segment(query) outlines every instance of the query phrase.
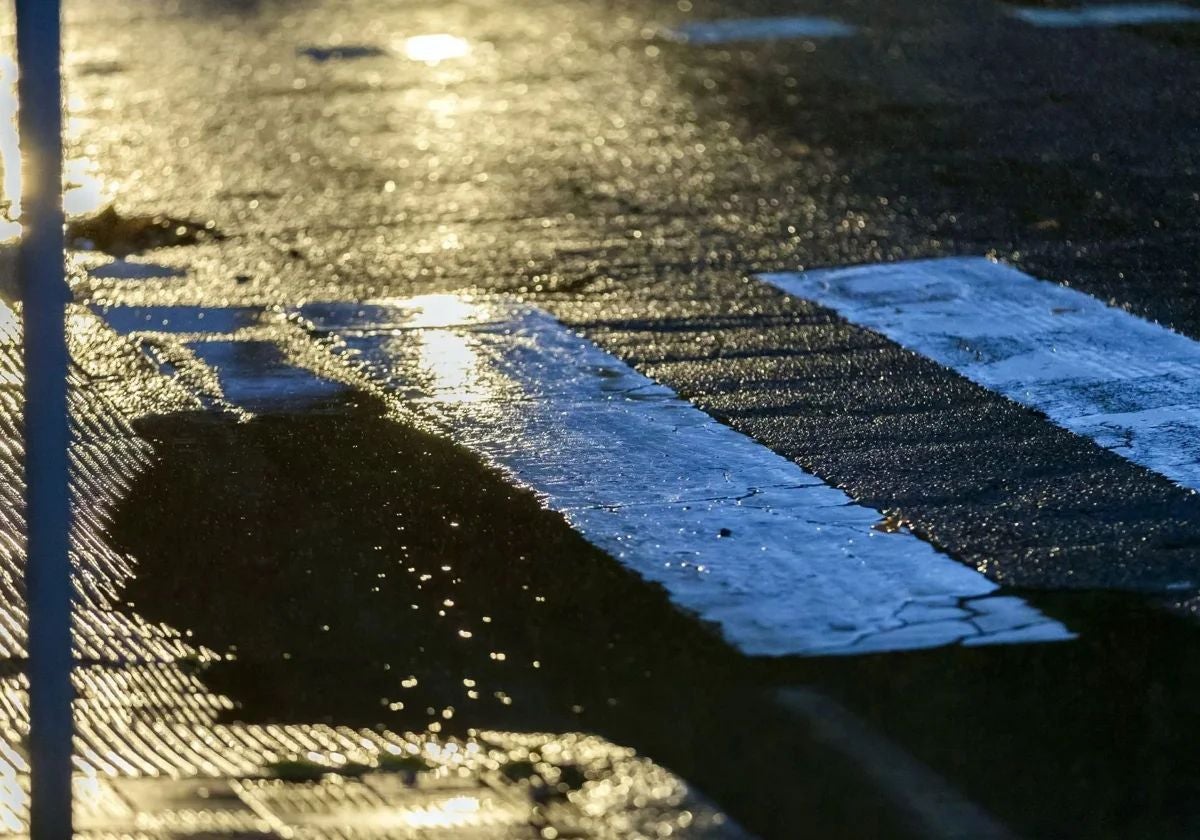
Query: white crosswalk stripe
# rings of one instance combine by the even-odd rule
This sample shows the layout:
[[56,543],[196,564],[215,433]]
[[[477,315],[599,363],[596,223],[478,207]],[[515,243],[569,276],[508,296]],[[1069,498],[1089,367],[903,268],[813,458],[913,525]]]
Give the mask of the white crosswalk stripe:
[[[721,424],[533,308],[506,301],[471,302],[448,296],[370,304],[322,304],[303,307],[299,314],[371,373],[398,407],[434,425],[539,495],[590,541],[669,592],[676,604],[721,627],[727,639],[749,654],[845,654],[920,648],[960,642],[969,645],[1068,639],[1071,632],[1018,598],[999,594],[996,584],[905,531],[887,533],[876,528],[882,516],[745,436]],[[215,355],[227,396],[272,394],[271,376],[296,382],[295,369],[264,364],[260,355],[222,351]],[[170,322],[170,313],[114,311],[108,317],[119,325]],[[199,323],[195,312],[182,312],[175,328],[188,333]],[[207,323],[232,324],[228,313],[213,313]]]
[[1200,489],[1200,343],[1075,290],[1035,279],[1011,267],[982,258],[955,258],[763,275],[762,279],[788,293],[828,306],[853,323],[877,331],[905,347],[953,369],[977,383],[1042,412],[1059,425],[1193,490]]

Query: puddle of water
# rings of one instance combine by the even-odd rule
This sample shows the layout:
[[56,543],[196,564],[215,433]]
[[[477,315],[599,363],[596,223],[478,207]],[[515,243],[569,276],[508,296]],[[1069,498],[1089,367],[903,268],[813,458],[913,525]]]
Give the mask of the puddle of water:
[[[538,494],[592,542],[644,576],[667,587],[678,605],[716,623],[743,652],[758,654],[849,654],[956,643],[1006,642],[1069,639],[1071,631],[1011,598],[980,599],[997,589],[994,583],[910,534],[872,529],[879,516],[760,444],[723,425],[533,308],[500,300],[441,302],[438,323],[453,311],[462,320],[435,328],[415,328],[430,321],[428,310],[406,299],[393,303],[302,306],[300,316],[336,337],[353,364],[361,364],[385,393]],[[977,617],[957,603],[965,598],[988,618]],[[735,537],[717,542],[722,530]]]
[[[262,413],[246,422],[200,415],[145,418],[138,430],[158,443],[158,462],[138,479],[113,528],[119,548],[143,560],[128,594],[142,616],[195,630],[197,642],[233,657],[207,666],[204,681],[242,701],[226,718],[259,723],[296,720],[459,732],[486,727],[596,731],[633,746],[687,776],[763,837],[791,837],[800,823],[820,837],[902,838],[906,831],[850,767],[809,740],[800,725],[771,701],[777,687],[809,686],[828,694],[962,788],[965,795],[1030,837],[1191,836],[1200,821],[1192,794],[1200,784],[1200,720],[1195,716],[1197,627],[1129,596],[1021,596],[1082,634],[1065,644],[934,651],[841,659],[756,659],[737,654],[706,624],[672,606],[667,595],[590,545],[532,494],[514,487],[454,442],[396,422],[373,396],[342,392],[320,395],[309,413]],[[260,323],[262,310],[125,311],[128,329],[167,319],[166,332],[192,333],[200,322],[225,332]],[[455,320],[455,301],[441,299],[388,314],[386,337],[418,356],[433,328],[407,329],[408,319]],[[432,364],[438,382],[469,391],[479,358],[470,345],[462,360]],[[621,382],[610,366],[590,364],[588,376],[609,386]],[[306,312],[331,329],[345,310],[328,308]],[[249,347],[246,358],[254,371],[279,363]],[[490,315],[481,333],[505,331]],[[209,341],[217,353],[233,352],[226,341]],[[712,536],[730,542],[744,536],[733,530]]]
[[140,478],[114,526],[119,548],[141,557],[143,568],[128,590],[141,615],[194,629],[198,642],[236,657],[206,667],[205,682],[243,702],[229,717],[258,723],[304,720],[464,731],[472,727],[590,730],[630,744],[689,777],[763,836],[789,837],[801,821],[821,837],[901,837],[905,834],[839,762],[808,742],[797,723],[764,699],[776,686],[809,685],[832,696],[928,764],[1003,821],[1034,837],[1186,836],[1200,821],[1191,793],[1200,782],[1200,720],[1195,716],[1197,627],[1125,596],[1025,596],[1082,632],[1075,643],[984,649],[956,649],[852,658],[754,660],[740,657],[695,619],[672,608],[666,596],[585,542],[529,493],[515,489],[449,441],[394,423],[371,398],[342,394],[314,415],[263,415],[243,424],[192,415],[143,420],[141,431],[158,442],[159,463]]
[[[282,836],[326,831],[419,833],[432,838],[484,834],[563,836],[614,836],[614,832],[739,840],[743,833],[662,767],[588,733],[540,734],[481,732],[459,739],[436,735],[437,721],[420,733],[303,724],[268,728],[218,724],[218,713],[234,708],[231,699],[211,691],[200,678],[218,656],[167,624],[149,623],[124,601],[124,584],[139,571],[136,559],[114,553],[108,541],[109,513],[154,458],[151,447],[125,422],[135,416],[161,416],[173,408],[154,398],[156,387],[127,373],[142,362],[132,345],[118,339],[89,312],[71,308],[71,346],[82,376],[73,378],[74,557],[79,567],[75,638],[80,661],[72,675],[77,694],[76,827],[87,836],[124,836],[146,829],[256,834],[267,823]],[[0,605],[0,642],[5,658],[0,676],[0,779],[0,826],[14,837],[28,834],[29,767],[23,749],[28,719],[24,659],[24,610],[20,593],[10,586]],[[10,390],[0,402],[0,489],[0,560],[4,581],[20,580],[21,538],[19,402]],[[12,309],[0,306],[0,368],[19,373],[19,338]],[[107,401],[110,385],[143,408],[128,411]],[[289,606],[273,599],[266,603],[269,621]],[[252,490],[255,476],[241,473]],[[187,415],[204,426],[204,414]]]
[[[701,623],[672,608],[665,595],[593,548],[527,492],[519,491],[449,441],[393,422],[382,405],[362,395],[329,399],[319,414],[262,414],[244,424],[196,415],[146,419],[138,429],[157,443],[158,464],[140,478],[113,527],[119,547],[138,552],[141,567],[126,593],[140,614],[181,625],[232,659],[206,665],[203,680],[216,691],[232,691],[241,706],[224,718],[249,722],[326,721],[343,726],[431,727],[445,735],[480,728],[637,733],[636,749],[677,770],[695,769],[691,782],[752,818],[766,836],[782,836],[801,819],[820,837],[906,837],[876,796],[782,723],[787,719],[748,679],[747,665]],[[780,805],[777,784],[730,784],[748,774],[781,774],[798,789]],[[831,791],[799,783],[816,766]]]

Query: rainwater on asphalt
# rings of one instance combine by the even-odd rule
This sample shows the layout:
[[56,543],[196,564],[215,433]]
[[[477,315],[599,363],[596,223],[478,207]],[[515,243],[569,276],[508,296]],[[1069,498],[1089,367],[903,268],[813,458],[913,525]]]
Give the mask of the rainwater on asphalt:
[[371,394],[348,392],[299,411],[277,410],[249,419],[192,414],[145,419],[137,428],[157,449],[159,462],[139,478],[113,526],[117,548],[139,557],[141,571],[125,592],[138,615],[192,629],[197,641],[230,657],[204,667],[205,684],[236,699],[228,719],[261,723],[310,721],[460,733],[479,728],[591,731],[632,746],[689,779],[749,829],[774,838],[801,822],[821,837],[893,836],[897,816],[842,758],[808,739],[805,725],[772,701],[774,689],[798,685],[822,690],[907,749],[1013,828],[1033,836],[1182,836],[1195,819],[1200,760],[1191,746],[1200,731],[1193,698],[1200,685],[1196,625],[1133,596],[1025,593],[1035,604],[1079,633],[1076,642],[812,659],[747,659],[723,643],[718,634],[672,606],[658,587],[645,583],[582,539],[558,516],[445,438],[396,421]]
[[[1044,576],[1049,590],[1071,585],[1068,558],[1088,555],[1136,590],[1142,540],[1095,539],[1170,510],[1176,520],[1153,556],[1195,558],[1194,501],[1124,465],[1067,472],[1097,453],[1034,428],[1041,421],[983,394],[814,308],[767,299],[748,274],[923,256],[992,254],[1198,336],[1200,317],[1192,282],[1197,199],[1195,30],[1164,27],[1050,34],[1025,28],[998,4],[716,2],[407,3],[216,0],[185,3],[68,3],[72,233],[78,297],[165,305],[250,303],[247,330],[268,306],[381,295],[503,291],[536,300],[604,338],[613,352],[716,413],[746,410],[740,428],[885,511],[928,506],[976,553],[1006,552],[1016,579]],[[901,837],[903,821],[853,764],[821,744],[775,699],[777,690],[801,685],[832,697],[1019,833],[1032,837],[1190,837],[1200,823],[1198,623],[1145,594],[1015,591],[1079,636],[1052,644],[801,659],[746,657],[466,450],[422,427],[401,421],[374,394],[313,379],[267,341],[160,347],[164,368],[193,362],[264,375],[225,382],[251,412],[235,413],[173,393],[175,412],[141,417],[135,427],[157,452],[116,509],[111,539],[139,565],[122,593],[128,613],[179,627],[221,657],[196,663],[206,685],[232,699],[226,721],[328,723],[458,733],[485,727],[598,732],[676,771],[761,837]],[[701,46],[667,36],[688,23],[837,13],[843,35]],[[3,133],[7,234],[16,220],[15,138]],[[128,396],[127,373],[117,365],[100,384],[117,399]],[[910,409],[915,398],[939,409],[940,427]],[[993,479],[976,498],[958,491],[980,484],[964,463]],[[1018,464],[1005,434],[1030,443]]]

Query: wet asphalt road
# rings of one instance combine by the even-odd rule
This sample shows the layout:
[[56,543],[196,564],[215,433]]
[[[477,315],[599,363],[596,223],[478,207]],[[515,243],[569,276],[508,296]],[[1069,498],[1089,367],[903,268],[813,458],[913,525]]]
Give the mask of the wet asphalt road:
[[[79,298],[153,304],[274,304],[449,292],[508,293],[535,302],[642,372],[873,508],[898,514],[916,533],[1067,622],[1082,638],[1066,645],[924,652],[838,660],[753,660],[738,653],[462,451],[385,421],[365,397],[239,423],[194,415],[146,422],[163,460],[138,483],[115,528],[115,540],[144,563],[128,595],[143,615],[193,629],[206,645],[239,653],[209,676],[253,720],[335,720],[369,724],[583,728],[635,746],[693,781],[751,830],[768,837],[900,836],[899,818],[855,772],[827,754],[770,698],[777,687],[815,684],[905,747],[1018,832],[1035,837],[1188,837],[1197,831],[1196,625],[1186,617],[1200,578],[1200,498],[1163,478],[813,304],[788,298],[751,279],[752,273],[952,255],[992,255],[1200,338],[1195,258],[1200,205],[1200,28],[1177,25],[1047,31],[1018,22],[994,2],[362,3],[277,2],[67,4],[73,149],[87,158],[121,211],[213,222],[224,238],[147,254],[185,276],[127,281],[88,276],[100,255],[80,256]],[[859,27],[856,36],[699,46],[668,41],[660,29],[695,19],[825,14]],[[451,580],[415,589],[409,572],[379,584],[379,559],[409,553],[441,575],[434,557],[453,556],[467,568],[452,587],[465,615],[488,615],[494,629],[470,645],[427,620],[449,596]],[[434,64],[405,58],[406,38],[431,32],[465,38],[469,53]],[[396,708],[395,671],[417,677],[420,697]],[[464,702],[463,676],[488,687],[482,703]],[[421,530],[420,541],[396,530],[397,517]]]
[[[187,280],[84,284],[95,296],[159,302],[271,302],[471,290],[512,292],[540,302],[628,362],[875,508],[900,511],[921,534],[1010,585],[1151,588],[1200,576],[1200,500],[865,332],[835,326],[828,313],[761,288],[747,273],[956,254],[993,255],[1198,336],[1191,276],[1200,188],[1195,171],[1195,49],[1171,43],[1180,26],[1144,30],[1040,30],[1014,20],[993,3],[935,5],[915,11],[862,3],[806,8],[534,5],[526,12],[486,4],[354,8],[307,3],[190,5],[173,14],[154,2],[93,9],[81,2],[73,29],[79,141],[123,210],[214,221],[227,240],[155,258],[187,270]],[[832,13],[863,28],[855,38],[697,47],[663,41],[657,27],[685,20],[801,12]],[[452,32],[477,45],[468,57],[431,66],[391,56],[410,33]],[[344,58],[314,59],[313,46],[359,47]]]

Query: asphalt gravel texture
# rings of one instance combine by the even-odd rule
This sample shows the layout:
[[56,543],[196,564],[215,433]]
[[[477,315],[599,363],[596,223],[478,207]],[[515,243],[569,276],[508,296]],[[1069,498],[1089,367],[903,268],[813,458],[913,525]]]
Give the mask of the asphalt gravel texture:
[[[990,254],[1199,336],[1193,269],[1200,194],[1195,49],[1166,37],[1178,28],[1041,30],[1015,20],[992,2],[931,3],[911,8],[882,3],[509,4],[127,3],[70,7],[71,93],[79,101],[76,147],[94,161],[123,213],[211,221],[228,238],[157,257],[188,270],[187,282],[149,282],[134,291],[91,280],[91,293],[160,302],[282,301],[453,291],[510,292],[541,303],[604,346],[735,426],[873,506],[899,514],[918,533],[1010,586],[1150,589],[1200,579],[1200,500],[1170,483],[821,309],[760,288],[751,273],[943,255]],[[855,38],[689,45],[662,38],[663,28],[690,20],[783,14],[828,14],[862,28]],[[431,65],[398,57],[406,36],[452,32],[472,45],[468,56]]]
[[[893,514],[941,549],[1088,628],[1079,644],[982,652],[940,652],[833,662],[746,662],[685,622],[660,632],[680,648],[620,654],[643,671],[668,668],[670,691],[692,693],[706,685],[670,664],[679,649],[738,675],[746,699],[777,684],[821,684],[1031,837],[1162,837],[1194,834],[1200,769],[1185,745],[1194,741],[1195,623],[1152,604],[1200,584],[1200,497],[824,309],[765,288],[753,273],[953,255],[992,255],[1200,339],[1196,246],[1200,235],[1200,26],[1172,25],[1070,30],[1035,29],[986,0],[897,4],[880,1],[466,2],[69,0],[67,32],[72,153],[91,162],[123,216],[185,220],[221,233],[143,254],[186,275],[125,282],[86,275],[102,255],[83,252],[75,282],[80,299],[169,304],[277,303],[445,292],[507,293],[538,304],[641,371],[868,505]],[[582,722],[653,749],[755,831],[780,838],[830,795],[769,807],[812,769],[764,758],[752,785],[737,777],[755,753],[725,737],[728,765],[664,724],[671,703],[625,676],[571,698],[546,675],[526,675],[548,722],[587,707]],[[182,420],[147,432],[163,447],[207,440],[142,480],[116,530],[131,552],[169,576],[174,527],[200,534],[233,514],[204,500],[213,492],[178,480],[187,458],[248,463],[245,447],[291,464],[274,434],[230,427],[199,433]],[[692,45],[664,38],[664,28],[694,20],[807,14],[832,16],[858,27],[855,37]],[[278,697],[256,696],[251,673],[236,674],[248,717],[378,716],[378,697],[317,700],[299,688],[306,672],[281,666]],[[206,622],[216,646],[254,628],[247,616],[205,614],[216,588],[196,603],[163,593],[193,585],[184,576],[139,583],[141,612],[198,629]],[[465,38],[470,53],[435,63],[406,58],[406,38],[433,32]],[[681,717],[689,731],[735,733],[739,704],[725,696]],[[561,522],[545,516],[524,537],[546,546],[571,537]],[[365,447],[385,442],[376,422],[340,408]],[[304,447],[325,439],[317,421],[279,418]],[[648,640],[659,632],[660,602],[630,608]],[[464,508],[481,479],[464,478],[445,504]],[[845,836],[891,836],[887,820]],[[300,585],[301,615],[323,595]],[[353,517],[344,507],[325,511],[333,527]],[[645,715],[617,714],[626,693]],[[231,480],[229,505],[253,492]],[[763,725],[769,741],[787,727]]]

